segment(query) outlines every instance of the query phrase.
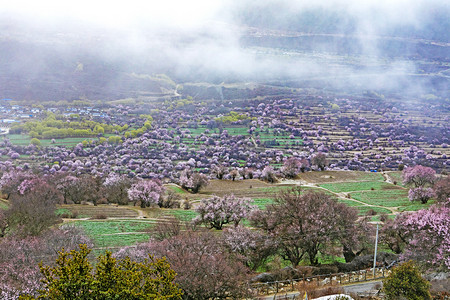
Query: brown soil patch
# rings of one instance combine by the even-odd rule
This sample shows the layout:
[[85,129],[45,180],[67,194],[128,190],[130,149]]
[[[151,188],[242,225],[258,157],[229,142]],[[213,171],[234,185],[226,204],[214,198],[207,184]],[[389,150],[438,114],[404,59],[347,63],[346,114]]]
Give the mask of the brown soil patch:
[[[222,196],[226,194],[233,194],[239,197],[264,198],[272,196],[278,186],[254,179],[249,179],[247,180],[241,180],[237,181],[227,180],[212,180],[206,188],[201,191],[202,194],[215,195]],[[272,193],[270,190],[272,187],[274,190]]]
[[382,190],[388,190],[401,189],[405,189],[401,187],[396,185],[384,185],[380,188],[382,188]]
[[75,205],[59,205],[58,208],[71,210],[69,211],[73,212],[77,212],[79,217],[86,217],[90,218],[99,215],[103,215],[109,218],[135,218],[139,216],[138,212],[126,206],[101,205],[96,206],[86,205],[79,205],[73,204]]
[[299,173],[298,178],[309,183],[330,183],[334,182],[353,181],[361,181],[361,179],[366,172],[350,171],[323,171],[319,172],[311,172]]

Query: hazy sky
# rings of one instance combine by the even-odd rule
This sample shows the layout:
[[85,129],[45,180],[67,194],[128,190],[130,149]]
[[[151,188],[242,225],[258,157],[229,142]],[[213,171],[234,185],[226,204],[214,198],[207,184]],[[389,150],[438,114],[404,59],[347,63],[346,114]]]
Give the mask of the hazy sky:
[[[420,20],[419,16],[425,8],[438,4],[442,6],[449,2],[445,0],[313,0],[306,1],[290,0],[192,0],[188,1],[182,0],[130,0],[124,1],[90,0],[65,1],[59,0],[15,0],[13,1],[2,1],[0,12],[12,12],[22,14],[32,19],[38,19],[42,22],[57,19],[63,20],[69,17],[79,21],[113,27],[138,26],[144,22],[152,24],[188,27],[195,27],[222,16],[226,18],[229,12],[247,6],[258,6],[273,4],[283,12],[292,12],[313,6],[344,9],[354,14],[365,18],[371,15],[383,16],[383,21],[402,23],[409,23]],[[280,11],[274,11],[275,15]]]
[[103,0],[78,0],[74,1],[48,0],[16,0],[12,1],[4,1],[0,6],[0,11],[18,13],[29,18],[44,22],[54,19],[64,20],[68,17],[78,21],[110,27],[139,26],[143,22],[153,24],[177,26],[185,26],[189,27],[196,26],[215,16],[218,10],[222,5],[222,0],[216,0],[212,1],[204,0],[193,0],[189,1],[171,0],[156,1],[152,0],[148,1],[136,0],[119,1]]

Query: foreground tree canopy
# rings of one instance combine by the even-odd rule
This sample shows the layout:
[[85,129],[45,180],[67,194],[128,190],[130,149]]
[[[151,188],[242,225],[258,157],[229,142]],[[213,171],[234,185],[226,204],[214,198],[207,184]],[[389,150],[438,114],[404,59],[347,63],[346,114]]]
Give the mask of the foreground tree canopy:
[[124,248],[116,254],[119,257],[129,257],[137,261],[141,261],[147,257],[149,252],[158,257],[166,257],[177,274],[175,281],[183,291],[183,299],[189,300],[208,299],[242,299],[247,295],[246,286],[241,283],[245,282],[248,270],[241,262],[223,248],[221,240],[218,236],[208,231],[204,231],[194,232],[190,230],[186,230],[161,241],[152,241],[140,244],[135,249],[134,247]]
[[21,297],[21,299],[102,299],[181,299],[182,292],[174,282],[176,273],[171,268],[165,259],[156,259],[149,255],[143,262],[136,262],[127,257],[118,260],[112,256],[111,252],[107,251],[105,255],[99,256],[97,264],[94,268],[87,258],[90,251],[86,245],[80,245],[79,250],[65,251],[60,251],[55,266],[49,266],[39,265],[44,278],[43,282],[45,286],[36,298],[31,295]]
[[396,253],[401,254],[403,259],[412,260],[416,261],[418,265],[428,270],[432,269],[447,272],[450,268],[450,200],[413,213],[403,213],[399,215],[392,221],[388,221],[383,227],[381,231],[381,241],[385,243],[390,249]]

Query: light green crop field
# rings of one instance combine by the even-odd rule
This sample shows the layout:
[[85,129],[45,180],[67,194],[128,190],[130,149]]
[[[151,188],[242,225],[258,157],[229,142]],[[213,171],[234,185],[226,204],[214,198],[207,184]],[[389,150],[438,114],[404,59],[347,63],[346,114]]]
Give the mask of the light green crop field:
[[8,209],[8,205],[7,204],[0,201],[0,209],[4,209],[4,210]]
[[387,207],[392,207],[409,206],[411,203],[407,197],[408,193],[406,189],[395,189],[393,190],[385,190],[365,191],[350,193],[351,197],[362,202],[373,205],[377,205]]
[[58,208],[55,213],[59,216],[65,214],[71,214],[71,210],[70,210],[66,208]]
[[398,171],[393,171],[395,172],[389,172],[388,175],[392,180],[397,182],[397,185],[404,186],[402,183],[402,172]]
[[329,183],[321,184],[320,186],[334,192],[338,193],[342,192],[361,191],[375,189],[373,190],[401,189],[401,188],[386,182],[378,181],[363,181],[359,182],[345,182],[341,183],[339,182],[333,183]]
[[197,212],[193,210],[175,209],[167,209],[161,214],[164,216],[173,216],[177,218],[181,221],[189,221],[195,218],[198,214]]
[[417,202],[411,203],[409,203],[409,205],[401,207],[398,209],[400,212],[407,211],[417,211],[422,209],[426,209],[435,203],[435,201],[431,200],[427,202],[429,203],[423,204]]
[[255,198],[257,199],[253,199],[253,204],[257,206],[259,209],[263,209],[268,205],[274,203],[274,202],[273,198]]
[[344,199],[340,198],[339,197],[338,202],[346,204],[348,206],[354,207],[361,206],[361,203],[359,203],[350,199]]
[[[74,146],[84,141],[85,140],[92,140],[96,142],[97,138],[87,137],[75,137],[73,138],[69,138],[55,139],[55,143],[53,145],[52,143],[52,139],[39,139],[41,142],[41,146],[45,147],[48,146]],[[12,144],[17,145],[25,146],[30,144],[31,139],[32,138],[27,135],[15,134],[9,134],[7,136]]]
[[149,234],[145,232],[152,227],[154,223],[143,220],[81,220],[74,223],[83,228],[87,235],[93,240],[95,247],[117,247],[134,245],[139,242],[143,242],[149,240]]
[[177,193],[182,194],[188,194],[188,192],[180,187],[172,185],[167,186],[167,189],[169,189]]
[[224,130],[227,130],[229,135],[249,135],[248,130],[248,128],[244,127],[225,127]]
[[101,215],[109,218],[111,217],[130,218],[137,217],[138,213],[134,210],[132,206],[124,206],[102,205],[95,206],[91,205],[84,205],[75,204],[71,205],[59,205],[58,210],[59,214],[67,213],[69,212],[77,214],[79,218],[94,218]]
[[149,235],[145,233],[135,233],[131,234],[116,235],[118,234],[111,235],[107,235],[97,236],[93,238],[95,247],[105,248],[122,247],[130,246],[134,245],[138,243],[147,242],[149,239]]
[[391,214],[392,212],[391,210],[384,208],[379,207],[363,206],[355,206],[355,208],[359,210],[360,215],[366,215],[368,211],[374,210],[377,214],[383,213],[387,214]]

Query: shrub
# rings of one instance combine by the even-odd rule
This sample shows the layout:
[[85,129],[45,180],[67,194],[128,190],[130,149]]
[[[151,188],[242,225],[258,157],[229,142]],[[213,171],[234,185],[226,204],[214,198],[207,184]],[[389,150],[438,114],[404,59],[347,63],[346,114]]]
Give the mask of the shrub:
[[86,245],[80,245],[78,250],[67,252],[63,250],[59,252],[56,264],[49,266],[40,265],[41,272],[44,277],[43,281],[45,288],[39,291],[40,295],[36,298],[31,295],[24,299],[139,299],[181,299],[182,292],[174,282],[175,273],[165,259],[156,259],[150,255],[142,262],[136,262],[127,257],[117,260],[109,251],[98,257],[98,262],[94,268],[87,258],[90,252]]
[[161,197],[159,202],[158,203],[159,206],[163,208],[179,208],[180,206],[180,200],[181,198],[179,194],[169,189],[167,192],[167,193],[166,197]]
[[366,214],[366,215],[370,216],[374,216],[378,214],[377,213],[374,209],[371,209],[367,211]]
[[434,186],[435,196],[436,194],[436,199],[441,202],[445,202],[446,200],[450,198],[450,177],[445,177],[437,182]]
[[107,219],[107,216],[103,214],[97,214],[92,217],[90,218],[93,219]]
[[412,261],[408,261],[393,269],[392,273],[387,276],[383,281],[383,290],[386,295],[385,299],[390,300],[404,298],[408,300],[423,300],[432,299],[429,291],[430,287],[430,283],[423,278],[422,277],[419,271]]
[[183,202],[183,209],[187,210],[191,209],[192,205],[191,202],[187,199],[186,198]]

